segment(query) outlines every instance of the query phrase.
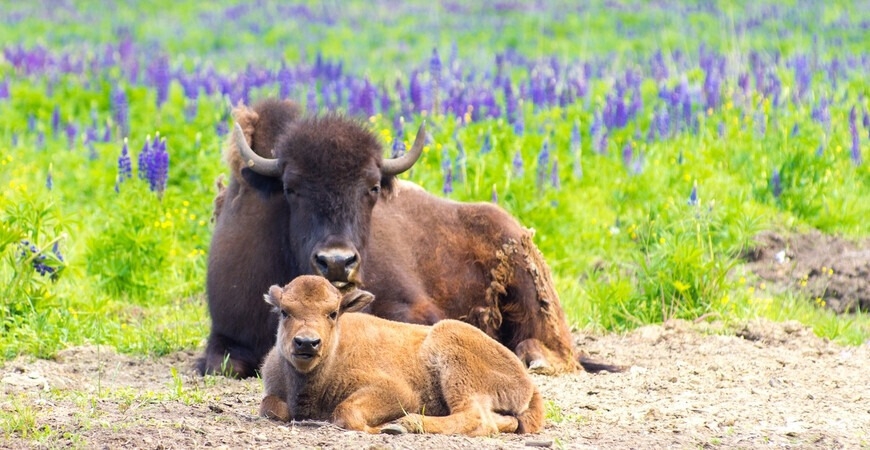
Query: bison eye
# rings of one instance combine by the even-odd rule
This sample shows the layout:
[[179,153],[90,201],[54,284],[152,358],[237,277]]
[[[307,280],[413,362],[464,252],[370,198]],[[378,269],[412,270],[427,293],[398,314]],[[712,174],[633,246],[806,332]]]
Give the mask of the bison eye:
[[370,191],[372,194],[376,195],[380,193],[381,187],[379,184],[374,186],[373,186]]
[[292,188],[286,187],[284,189],[284,194],[287,196],[295,195],[295,191]]
[[336,319],[338,315],[338,311],[332,311],[328,316],[330,320],[336,320]]
[[287,319],[289,317],[289,313],[285,310],[282,309],[280,312],[283,319]]

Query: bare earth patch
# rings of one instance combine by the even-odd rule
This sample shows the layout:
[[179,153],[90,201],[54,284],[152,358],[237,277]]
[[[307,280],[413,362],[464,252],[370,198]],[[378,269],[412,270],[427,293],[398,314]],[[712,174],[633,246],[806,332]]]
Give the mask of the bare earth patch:
[[870,240],[851,242],[842,238],[822,234],[817,231],[801,234],[786,235],[768,230],[756,236],[756,245],[745,254],[748,268],[762,279],[772,283],[776,289],[800,292],[838,313],[862,311],[870,311]]
[[729,331],[716,324],[673,321],[661,326],[647,326],[625,335],[577,336],[578,343],[598,359],[631,365],[629,371],[619,374],[579,374],[554,377],[534,376],[546,400],[551,403],[547,427],[539,435],[503,435],[479,439],[450,436],[406,435],[367,435],[317,423],[280,424],[255,416],[263,389],[259,380],[238,381],[215,377],[200,378],[190,370],[194,353],[180,353],[160,358],[138,358],[118,354],[108,348],[80,347],[62,351],[54,361],[23,358],[8,362],[0,369],[3,417],[19,417],[28,422],[26,438],[20,431],[0,435],[0,448],[80,447],[85,448],[301,448],[452,449],[524,448],[530,445],[570,448],[681,448],[716,447],[855,448],[870,445],[870,387],[865,376],[870,365],[870,344],[844,348],[814,336],[810,330],[797,323],[752,322]]

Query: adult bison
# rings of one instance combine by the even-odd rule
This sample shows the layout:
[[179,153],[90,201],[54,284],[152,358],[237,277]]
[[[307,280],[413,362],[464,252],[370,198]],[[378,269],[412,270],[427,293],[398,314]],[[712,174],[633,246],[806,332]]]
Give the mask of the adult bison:
[[411,168],[423,151],[425,132],[421,125],[412,148],[402,157],[384,160],[382,144],[363,123],[336,114],[302,115],[295,103],[266,99],[250,109],[241,105],[232,111],[236,124],[225,153],[232,173],[229,185],[215,199],[215,227],[208,260],[207,291],[212,327],[204,356],[196,363],[200,373],[220,373],[241,377],[253,376],[275,341],[277,319],[261,299],[271,284],[283,285],[301,274],[322,275],[338,288],[365,287],[378,298],[365,311],[377,316],[398,321],[431,325],[444,318],[455,318],[473,324],[514,351],[530,369],[550,373],[573,371],[579,368],[572,347],[571,336],[547,266],[532,240],[532,234],[502,209],[489,203],[460,203],[432,196],[413,183],[397,180],[395,176]]

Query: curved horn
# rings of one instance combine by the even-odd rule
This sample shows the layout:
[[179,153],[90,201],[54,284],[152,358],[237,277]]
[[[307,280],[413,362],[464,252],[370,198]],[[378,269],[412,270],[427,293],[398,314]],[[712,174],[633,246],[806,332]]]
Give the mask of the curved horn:
[[258,174],[271,177],[281,177],[282,171],[277,159],[271,159],[262,157],[253,151],[246,141],[241,126],[235,122],[234,131],[234,139],[240,155],[245,165]]
[[425,142],[425,121],[419,128],[412,148],[405,154],[396,158],[384,160],[382,163],[382,173],[386,175],[396,175],[406,171],[411,168],[421,155]]

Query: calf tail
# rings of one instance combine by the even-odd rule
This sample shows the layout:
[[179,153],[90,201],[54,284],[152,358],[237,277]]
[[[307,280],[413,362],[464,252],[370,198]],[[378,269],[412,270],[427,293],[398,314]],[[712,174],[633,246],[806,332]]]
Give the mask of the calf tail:
[[517,416],[518,426],[516,433],[522,434],[527,433],[537,433],[543,428],[545,417],[545,408],[543,400],[538,389],[534,388],[533,394],[526,410]]

